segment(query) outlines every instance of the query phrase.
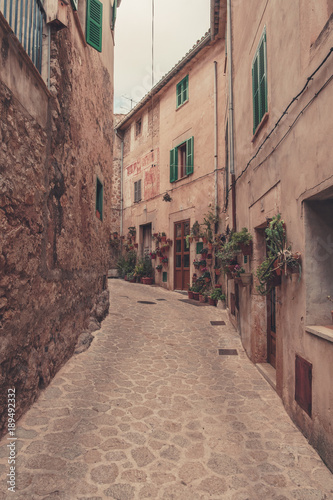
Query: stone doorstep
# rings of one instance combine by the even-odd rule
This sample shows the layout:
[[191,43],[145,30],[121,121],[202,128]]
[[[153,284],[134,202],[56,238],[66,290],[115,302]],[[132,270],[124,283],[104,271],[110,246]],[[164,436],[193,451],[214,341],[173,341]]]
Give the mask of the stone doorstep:
[[255,365],[259,372],[270,385],[276,392],[276,370],[273,366],[268,363],[257,363]]

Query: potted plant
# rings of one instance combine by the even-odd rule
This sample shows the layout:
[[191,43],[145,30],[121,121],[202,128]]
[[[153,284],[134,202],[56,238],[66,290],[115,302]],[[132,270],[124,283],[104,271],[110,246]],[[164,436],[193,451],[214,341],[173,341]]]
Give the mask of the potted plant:
[[300,282],[302,269],[301,262],[301,254],[297,252],[292,254],[291,247],[292,246],[287,244],[286,235],[286,227],[284,222],[281,217],[281,214],[278,214],[272,218],[268,226],[265,230],[267,247],[269,251],[268,255],[262,264],[257,268],[257,276],[259,283],[256,290],[263,295],[269,293],[273,286],[278,286],[281,282],[281,273],[287,273],[287,269],[292,269],[299,274],[299,280]]
[[133,242],[135,239],[136,234],[136,230],[135,226],[130,226],[129,228],[128,226],[129,235]]
[[200,264],[200,262],[196,260],[194,260],[193,263],[194,266],[197,270],[199,268]]
[[164,244],[166,241],[166,234],[167,233],[163,232],[161,234],[161,240]]
[[153,251],[149,253],[150,258],[153,260],[157,259],[156,258],[156,250],[155,252]]
[[164,256],[162,259],[162,263],[164,264],[167,264],[168,262],[168,257]]
[[202,278],[204,279],[206,283],[209,283],[211,279],[211,277],[210,273],[207,269],[206,267],[204,272],[203,270],[203,273]]
[[244,272],[245,273],[240,274],[240,278],[243,286],[247,286],[251,284],[252,282],[253,277],[252,273],[248,273]]
[[206,259],[206,258],[208,254],[208,248],[205,248],[205,247],[201,249],[200,253],[202,257],[202,259]]
[[168,239],[167,237],[166,242],[169,246],[172,246],[173,240],[169,238]]
[[206,260],[203,259],[199,261],[199,265],[201,271],[202,270],[206,267]]
[[248,231],[247,227],[243,227],[241,231],[233,233],[231,237],[231,241],[242,251],[243,255],[251,255],[252,251],[252,236]]
[[215,229],[218,224],[219,220],[219,216],[215,214],[213,210],[210,210],[204,217],[204,222],[200,225],[203,227],[202,236],[203,241],[208,244],[208,243],[212,244],[214,240]]
[[160,264],[156,266],[156,270],[159,272],[161,272],[162,268],[163,268],[162,264]]
[[188,297],[189,299],[193,299],[193,287],[194,286],[188,288]]
[[168,251],[169,249],[169,244],[165,243],[163,244],[162,245],[160,249],[162,253]]
[[216,306],[218,300],[225,300],[225,296],[222,292],[222,289],[220,288],[215,288],[217,289],[213,289],[210,293],[209,300],[210,305]]
[[199,293],[199,302],[204,303],[207,301],[207,297],[206,297],[204,289],[202,289]]
[[231,241],[230,241],[221,246],[220,250],[216,253],[216,257],[218,258],[221,265],[225,272],[232,272],[235,265],[237,265],[237,256],[239,252],[239,248]]
[[212,264],[212,258],[213,260],[212,255],[213,254],[208,253],[206,259],[207,265],[211,266]]

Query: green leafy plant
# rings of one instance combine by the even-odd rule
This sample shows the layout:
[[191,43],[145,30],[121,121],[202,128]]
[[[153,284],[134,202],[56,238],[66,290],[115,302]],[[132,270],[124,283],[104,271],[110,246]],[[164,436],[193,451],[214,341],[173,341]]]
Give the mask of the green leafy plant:
[[133,272],[136,264],[137,255],[135,251],[130,251],[125,255],[121,255],[118,260],[116,265],[118,272],[119,276],[123,278],[124,277],[129,273]]
[[225,243],[215,255],[218,258],[222,268],[226,270],[228,265],[235,262],[236,263],[237,256],[240,251],[235,243],[231,241],[227,242],[229,243]]
[[135,226],[132,226],[128,227],[129,234],[132,236],[135,236],[136,234],[136,230]]
[[252,241],[252,236],[248,231],[247,227],[243,227],[241,231],[232,233],[230,242],[231,240],[234,244],[238,246],[241,244],[246,245],[250,245]]
[[225,300],[225,296],[222,292],[222,289],[220,288],[216,288],[211,291],[210,296],[211,299],[217,301],[217,300],[221,300],[221,301]]
[[[217,216],[213,210],[209,210],[204,216],[204,220],[202,224],[201,225],[203,229],[202,228],[201,235],[202,237],[207,239],[208,242],[213,243],[214,239],[215,232],[216,226],[219,222],[220,219],[218,215]],[[217,209],[217,215],[218,213],[218,207]]]
[[138,259],[137,263],[134,270],[135,272],[135,276],[140,277],[152,277],[153,275],[153,269],[152,265],[151,260],[148,255],[145,255],[142,259]]
[[191,233],[192,237],[199,237],[200,235],[200,225],[198,221],[195,221],[191,229]]

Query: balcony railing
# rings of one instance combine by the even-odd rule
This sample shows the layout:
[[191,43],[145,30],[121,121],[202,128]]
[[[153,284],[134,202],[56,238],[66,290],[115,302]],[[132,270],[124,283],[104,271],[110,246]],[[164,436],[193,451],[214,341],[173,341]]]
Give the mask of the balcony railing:
[[41,72],[42,62],[42,44],[43,22],[45,22],[46,17],[41,0],[0,0],[0,11],[1,11],[17,37],[39,72]]

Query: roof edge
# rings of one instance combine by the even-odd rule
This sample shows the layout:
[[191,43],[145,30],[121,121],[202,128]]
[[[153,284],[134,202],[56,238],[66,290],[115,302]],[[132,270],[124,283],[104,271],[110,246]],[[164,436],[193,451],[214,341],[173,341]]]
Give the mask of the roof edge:
[[121,129],[121,127],[155,95],[182,69],[185,65],[207,45],[208,45],[212,42],[211,31],[210,29],[193,47],[154,87],[144,96],[141,100],[125,117],[117,126],[116,129]]

